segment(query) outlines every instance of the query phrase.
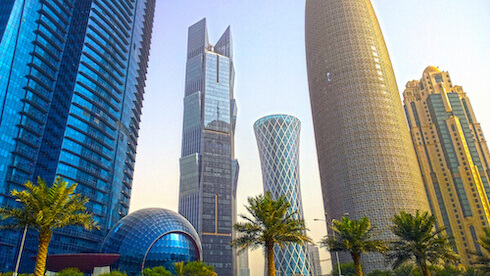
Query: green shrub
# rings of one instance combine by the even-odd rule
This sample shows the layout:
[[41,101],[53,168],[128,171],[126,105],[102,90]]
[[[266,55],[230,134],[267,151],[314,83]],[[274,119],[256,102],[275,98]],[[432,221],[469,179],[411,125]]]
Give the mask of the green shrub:
[[[349,262],[347,263],[342,263],[341,266],[341,274],[344,276],[355,276],[355,269],[354,264],[353,262]],[[338,267],[339,266],[335,265],[331,274],[333,276],[339,276]]]
[[127,276],[126,272],[121,272],[117,270],[113,270],[115,271],[112,271],[109,273],[100,274],[99,276]]
[[158,267],[149,268],[145,268],[143,272],[143,276],[172,276],[172,274],[162,266],[158,266]]
[[214,268],[211,266],[209,266],[202,262],[196,261],[192,262],[190,262],[185,265],[183,269],[183,275],[186,276],[216,276],[218,275],[214,272]]
[[77,268],[65,268],[59,272],[57,276],[83,276],[84,274]]

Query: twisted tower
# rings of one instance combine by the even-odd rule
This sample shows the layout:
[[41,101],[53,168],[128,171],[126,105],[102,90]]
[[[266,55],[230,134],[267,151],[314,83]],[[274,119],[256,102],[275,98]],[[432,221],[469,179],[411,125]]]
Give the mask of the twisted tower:
[[[289,115],[279,114],[277,115],[270,115],[257,120],[254,125],[254,129],[256,137],[261,161],[264,191],[270,191],[271,195],[274,200],[281,196],[285,196],[292,206],[288,213],[297,212],[296,218],[303,219],[303,210],[301,196],[299,173],[299,147],[301,123],[296,117]],[[310,275],[310,263],[306,247],[296,244],[292,244],[281,249],[278,245],[274,249],[274,259],[276,270],[278,275]]]
[[[417,209],[428,210],[428,205],[419,169],[409,134],[388,52],[373,8],[369,0],[306,0],[306,50],[309,87],[324,205],[329,220],[340,217],[347,212],[355,219],[366,216],[379,228],[380,234],[379,238],[388,239],[391,233],[387,227],[391,217],[402,210],[412,212]],[[364,264],[368,271],[378,268],[383,268],[383,260],[382,256],[368,255]]]

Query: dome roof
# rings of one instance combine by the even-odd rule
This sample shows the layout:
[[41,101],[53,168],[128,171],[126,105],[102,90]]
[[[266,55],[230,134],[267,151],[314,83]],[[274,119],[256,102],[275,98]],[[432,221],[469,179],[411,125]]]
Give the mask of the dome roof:
[[424,74],[429,73],[438,73],[441,71],[436,67],[432,66],[428,66],[424,71]]
[[142,267],[148,267],[171,264],[168,269],[173,269],[173,262],[200,260],[202,251],[201,244],[198,234],[190,223],[182,215],[170,210],[159,208],[148,208],[139,210],[129,214],[116,223],[114,227],[110,230],[101,247],[101,251],[105,253],[116,253],[121,254],[121,258],[116,262],[115,266],[119,269],[126,272],[130,275],[135,274],[136,270],[140,272]]

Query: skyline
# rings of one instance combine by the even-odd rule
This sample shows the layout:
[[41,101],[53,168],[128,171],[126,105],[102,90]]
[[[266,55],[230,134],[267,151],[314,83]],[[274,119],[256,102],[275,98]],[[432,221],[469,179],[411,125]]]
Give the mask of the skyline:
[[[235,94],[238,104],[238,116],[236,136],[236,156],[240,161],[241,171],[238,186],[238,213],[244,213],[243,205],[247,197],[263,193],[259,157],[253,136],[252,122],[263,116],[274,113],[286,113],[294,115],[303,122],[300,151],[302,187],[306,222],[311,231],[310,235],[317,242],[325,233],[325,224],[312,221],[316,218],[323,218],[323,212],[309,101],[304,46],[304,1],[248,1],[239,5],[223,1],[204,3],[196,1],[175,4],[157,3],[146,90],[135,170],[132,199],[130,211],[155,206],[177,210],[179,173],[178,162],[180,155],[182,116],[183,112],[182,95],[184,84],[186,36],[188,27],[204,17],[208,20],[210,40],[215,42],[226,26],[231,25],[234,42],[234,55],[236,75]],[[406,82],[419,79],[424,68],[429,65],[440,66],[441,70],[450,72],[454,84],[461,85],[471,98],[476,115],[487,138],[490,134],[490,111],[483,106],[490,101],[485,89],[485,83],[490,57],[487,50],[489,46],[490,21],[488,16],[490,9],[483,1],[472,1],[468,4],[440,1],[411,1],[407,3],[372,0],[390,55],[399,91],[403,91]],[[263,260],[261,250],[250,251],[251,275],[263,274]],[[426,45],[433,45],[437,51],[430,51]],[[321,248],[323,260],[326,256],[325,249]],[[450,49],[438,46],[452,45]],[[407,30],[401,35],[397,35],[401,30]],[[427,26],[436,22],[438,26]]]

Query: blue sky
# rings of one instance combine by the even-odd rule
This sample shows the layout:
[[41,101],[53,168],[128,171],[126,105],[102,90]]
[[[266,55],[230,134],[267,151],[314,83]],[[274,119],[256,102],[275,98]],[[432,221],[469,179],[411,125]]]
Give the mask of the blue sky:
[[[302,122],[301,145],[301,185],[306,222],[313,240],[318,241],[325,233],[325,224],[312,219],[324,218],[309,101],[304,44],[304,1],[294,0],[217,0],[213,1],[195,0],[158,0],[156,10],[145,97],[133,186],[131,212],[146,207],[163,207],[177,211],[179,176],[178,160],[180,156],[187,34],[188,27],[203,18],[207,17],[208,29],[211,43],[215,43],[227,27],[231,25],[234,47],[234,58],[236,74],[235,95],[238,106],[238,116],[235,150],[241,168],[238,187],[238,211],[243,214],[246,198],[263,192],[259,157],[252,127],[253,123],[262,116],[274,113],[287,113],[298,117]],[[413,0],[409,1],[391,0],[372,0],[390,55],[400,92],[409,80],[420,79],[425,66],[432,65],[449,72],[454,84],[463,86],[470,98],[478,120],[482,125],[485,137],[490,138],[490,89],[487,83],[490,76],[490,2],[485,0],[430,0]],[[250,254],[251,275],[262,275],[264,258],[261,251],[257,250]],[[325,268],[330,267],[329,261],[322,263]],[[322,258],[329,258],[323,248]]]

